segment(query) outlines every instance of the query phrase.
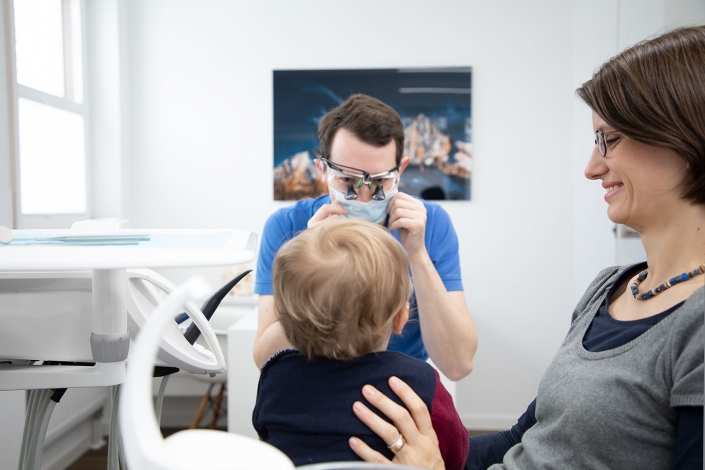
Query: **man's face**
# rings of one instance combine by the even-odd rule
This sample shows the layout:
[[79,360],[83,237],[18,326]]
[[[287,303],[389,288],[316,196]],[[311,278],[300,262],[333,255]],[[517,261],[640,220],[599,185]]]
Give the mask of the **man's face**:
[[[361,141],[351,132],[341,127],[336,133],[331,146],[330,160],[334,163],[363,170],[373,175],[385,172],[396,167],[396,144],[393,140],[383,147],[377,147]],[[370,202],[374,189],[369,189],[365,184],[356,190],[358,196],[357,200],[363,202]],[[321,174],[325,177],[325,164],[319,161],[317,165]],[[400,174],[408,163],[408,157],[404,157],[401,163]],[[332,189],[328,189],[332,201],[336,199]]]

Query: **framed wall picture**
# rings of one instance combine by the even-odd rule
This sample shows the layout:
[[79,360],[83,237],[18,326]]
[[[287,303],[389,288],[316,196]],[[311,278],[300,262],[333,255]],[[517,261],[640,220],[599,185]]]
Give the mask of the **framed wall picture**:
[[273,75],[274,136],[274,164],[273,183],[275,200],[295,200],[327,193],[326,183],[319,176],[314,161],[319,143],[317,133],[319,119],[354,93],[363,93],[377,98],[394,108],[401,116],[405,131],[404,155],[410,157],[410,163],[401,178],[400,191],[429,200],[470,200],[472,172],[472,117],[471,113],[472,75],[470,67],[444,68],[327,70],[274,70]]

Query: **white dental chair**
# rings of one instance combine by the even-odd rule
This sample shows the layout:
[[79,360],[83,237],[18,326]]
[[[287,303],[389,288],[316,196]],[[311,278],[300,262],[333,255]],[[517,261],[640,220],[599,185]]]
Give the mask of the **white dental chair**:
[[[183,370],[198,376],[216,377],[226,370],[224,355],[209,321],[225,295],[250,271],[246,271],[229,282],[209,298],[200,310],[192,301],[184,302],[184,312],[179,315],[189,319],[178,325],[176,321],[167,323],[162,332],[153,373],[153,377],[163,377],[157,397],[156,408],[157,423],[161,422],[161,411],[165,390],[170,374]],[[133,342],[147,322],[150,315],[166,296],[176,289],[176,285],[164,277],[149,269],[128,269],[126,273],[127,283],[128,331]],[[120,468],[119,462],[124,459],[119,438],[109,440],[108,457],[108,470]],[[118,436],[118,397],[120,393],[120,385],[113,387],[113,412],[110,436]],[[201,334],[209,350],[195,342]]]
[[[124,444],[126,461],[130,470],[187,469],[206,467],[212,470],[223,469],[244,469],[265,468],[274,470],[294,469],[293,463],[278,449],[254,439],[221,431],[205,430],[190,430],[177,432],[165,439],[161,436],[151,398],[151,378],[164,330],[172,326],[174,316],[182,305],[186,306],[188,301],[208,293],[208,288],[203,280],[196,278],[177,288],[160,303],[143,326],[136,340],[120,400],[121,437]],[[212,338],[204,337],[212,351],[221,351],[214,334]],[[226,367],[221,352],[220,357],[212,362],[213,370]],[[202,313],[197,308],[192,319],[197,322],[208,323]]]
[[[222,351],[208,320],[194,303],[189,301],[184,303],[184,309],[193,323],[198,328],[211,349],[207,350],[199,344],[191,344],[175,322],[168,323],[162,331],[156,365],[163,367],[173,367],[195,374],[205,375],[210,374],[218,374],[225,371],[225,361]],[[146,269],[131,269],[127,271],[128,291],[128,329],[133,342],[141,329],[145,326],[148,318],[164,297],[177,288],[172,282],[152,270]],[[155,292],[155,287],[162,292]]]
[[[130,365],[120,398],[120,409],[121,435],[124,445],[127,464],[130,470],[189,470],[206,467],[210,470],[265,469],[278,470],[293,469],[294,465],[288,457],[273,446],[252,438],[222,431],[200,429],[180,431],[164,439],[160,432],[151,398],[151,377],[164,329],[172,326],[174,315],[182,305],[188,305],[188,301],[208,293],[208,287],[201,278],[193,278],[172,291],[158,306],[143,325],[133,347]],[[334,462],[297,467],[302,470],[412,470],[408,467],[357,462]],[[193,313],[193,322],[207,322],[201,311],[196,309]],[[206,337],[209,347],[214,350],[219,349],[216,339]],[[220,364],[213,363],[214,369]]]

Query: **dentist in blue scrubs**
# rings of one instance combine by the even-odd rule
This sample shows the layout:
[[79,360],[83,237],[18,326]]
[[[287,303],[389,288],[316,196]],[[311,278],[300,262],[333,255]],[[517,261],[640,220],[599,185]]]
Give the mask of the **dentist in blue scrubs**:
[[402,156],[404,144],[404,128],[400,117],[395,110],[373,97],[359,94],[352,96],[321,119],[318,129],[321,157],[316,163],[321,176],[328,183],[329,193],[320,197],[301,200],[272,214],[265,225],[259,252],[255,290],[259,295],[258,329],[254,350],[255,362],[259,368],[277,351],[291,347],[282,330],[273,307],[272,288],[272,262],[280,246],[299,233],[331,217],[346,217],[359,218],[384,225],[405,248],[411,268],[414,290],[410,300],[412,316],[401,335],[394,335],[387,350],[398,351],[423,360],[430,358],[449,379],[458,380],[471,373],[477,344],[476,332],[466,307],[459,262],[457,236],[448,214],[438,205],[398,191],[401,176],[409,161],[409,156]]

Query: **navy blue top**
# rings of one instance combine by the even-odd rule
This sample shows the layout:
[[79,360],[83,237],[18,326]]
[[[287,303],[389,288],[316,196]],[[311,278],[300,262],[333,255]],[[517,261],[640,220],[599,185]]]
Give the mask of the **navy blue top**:
[[628,321],[620,321],[613,318],[609,313],[609,299],[618,287],[646,268],[646,263],[640,263],[629,268],[621,275],[610,289],[604,301],[587,330],[583,339],[583,345],[589,352],[599,352],[616,348],[632,341],[680,307],[684,302],[678,303],[665,311],[653,316],[641,319]]
[[[663,312],[647,318],[631,321],[620,321],[613,319],[609,313],[609,301],[614,291],[638,273],[647,268],[646,262],[634,265],[621,274],[610,289],[587,331],[583,340],[583,345],[588,351],[597,352],[614,349],[630,342],[679,308],[684,302],[679,303]],[[536,399],[533,400],[527,410],[510,430],[477,436],[470,438],[470,451],[465,470],[483,470],[496,463],[501,463],[506,452],[512,447],[520,442],[524,432],[536,423],[535,413]],[[703,468],[703,406],[698,407],[676,407],[676,442],[674,452],[674,469],[679,470]]]
[[372,410],[379,414],[364,398],[361,391],[364,384],[371,384],[399,404],[404,406],[388,385],[388,378],[393,375],[406,382],[421,398],[429,409],[432,425],[437,435],[442,456],[447,470],[462,470],[468,455],[468,434],[453,404],[452,399],[441,383],[437,372],[427,363],[400,353],[386,351],[369,354],[351,360],[311,359],[293,349],[278,352],[264,364],[261,371],[253,417],[253,425],[260,439],[280,449],[298,466],[322,462],[361,460],[348,445],[349,436],[356,436],[390,459],[394,458],[384,441],[353,415],[352,406],[355,401],[365,402]]

